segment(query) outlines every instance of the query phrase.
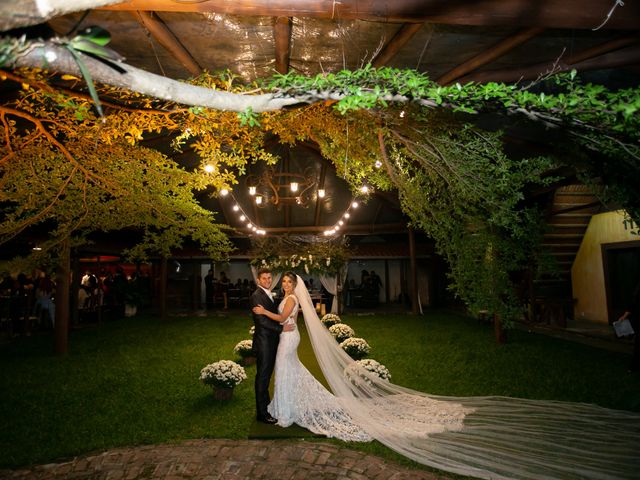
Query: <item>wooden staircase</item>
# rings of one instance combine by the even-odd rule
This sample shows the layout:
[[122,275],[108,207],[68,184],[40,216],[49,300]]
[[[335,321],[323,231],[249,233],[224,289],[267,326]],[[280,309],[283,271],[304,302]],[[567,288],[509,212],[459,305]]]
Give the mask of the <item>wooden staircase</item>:
[[533,320],[563,327],[566,326],[566,318],[573,315],[572,308],[573,304],[571,276],[571,269],[590,220],[591,216],[602,211],[603,207],[601,203],[588,187],[581,185],[568,185],[557,189],[549,206],[547,217],[548,230],[543,239],[543,249],[552,256],[557,269],[556,274],[543,276],[533,282]]

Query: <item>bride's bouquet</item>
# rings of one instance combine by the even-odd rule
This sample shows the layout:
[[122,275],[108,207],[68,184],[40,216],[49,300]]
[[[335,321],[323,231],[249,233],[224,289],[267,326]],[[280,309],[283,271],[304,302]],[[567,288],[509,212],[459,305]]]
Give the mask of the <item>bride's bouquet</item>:
[[248,378],[243,367],[233,361],[227,360],[222,360],[208,365],[201,370],[200,375],[200,379],[205,385],[209,385],[220,388],[233,388]]
[[349,326],[343,323],[339,323],[329,327],[329,331],[334,337],[339,344],[348,338],[353,337],[355,334],[354,330]]
[[341,319],[338,315],[331,313],[327,313],[329,314],[326,314],[321,318],[321,322],[328,328],[336,324],[341,323]]
[[368,355],[370,351],[370,347],[368,343],[362,338],[356,338],[352,337],[347,339],[340,343],[340,347],[351,357],[356,360],[362,359]]

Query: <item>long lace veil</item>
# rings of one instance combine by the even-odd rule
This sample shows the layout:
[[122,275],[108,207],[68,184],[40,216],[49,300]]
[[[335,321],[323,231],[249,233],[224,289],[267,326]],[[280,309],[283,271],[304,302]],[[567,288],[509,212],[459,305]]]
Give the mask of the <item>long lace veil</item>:
[[381,379],[361,367],[342,350],[317,316],[311,298],[300,276],[295,290],[317,360],[332,390],[354,421],[372,437],[401,454],[425,465],[459,474],[482,478],[563,479],[593,478],[600,479],[640,478],[640,414],[603,408],[595,405],[569,402],[532,400],[504,397],[448,397],[431,395],[405,388]]

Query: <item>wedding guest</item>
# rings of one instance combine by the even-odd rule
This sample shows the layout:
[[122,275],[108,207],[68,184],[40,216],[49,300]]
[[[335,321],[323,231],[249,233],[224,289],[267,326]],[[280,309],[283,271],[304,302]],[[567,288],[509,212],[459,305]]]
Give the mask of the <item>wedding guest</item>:
[[224,272],[220,272],[219,289],[223,299],[223,307],[225,310],[228,309],[228,296],[229,284],[230,284],[229,280]]
[[214,294],[214,279],[213,270],[209,269],[207,274],[204,278],[205,290],[205,298],[206,308],[209,309],[213,308]]

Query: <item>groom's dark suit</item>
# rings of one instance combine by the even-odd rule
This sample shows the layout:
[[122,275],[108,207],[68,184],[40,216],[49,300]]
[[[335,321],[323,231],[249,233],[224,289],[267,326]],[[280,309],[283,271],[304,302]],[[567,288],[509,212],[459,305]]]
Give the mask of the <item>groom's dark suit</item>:
[[[283,327],[277,322],[263,315],[252,314],[255,326],[255,331],[253,339],[253,349],[256,356],[256,366],[257,368],[255,380],[256,409],[258,418],[265,418],[268,416],[267,407],[270,401],[269,392],[269,384],[274,368],[280,333]],[[276,304],[267,294],[262,288],[258,287],[254,293],[250,296],[250,303],[252,310],[256,305],[261,305],[266,309],[274,313],[278,314],[278,308]]]

